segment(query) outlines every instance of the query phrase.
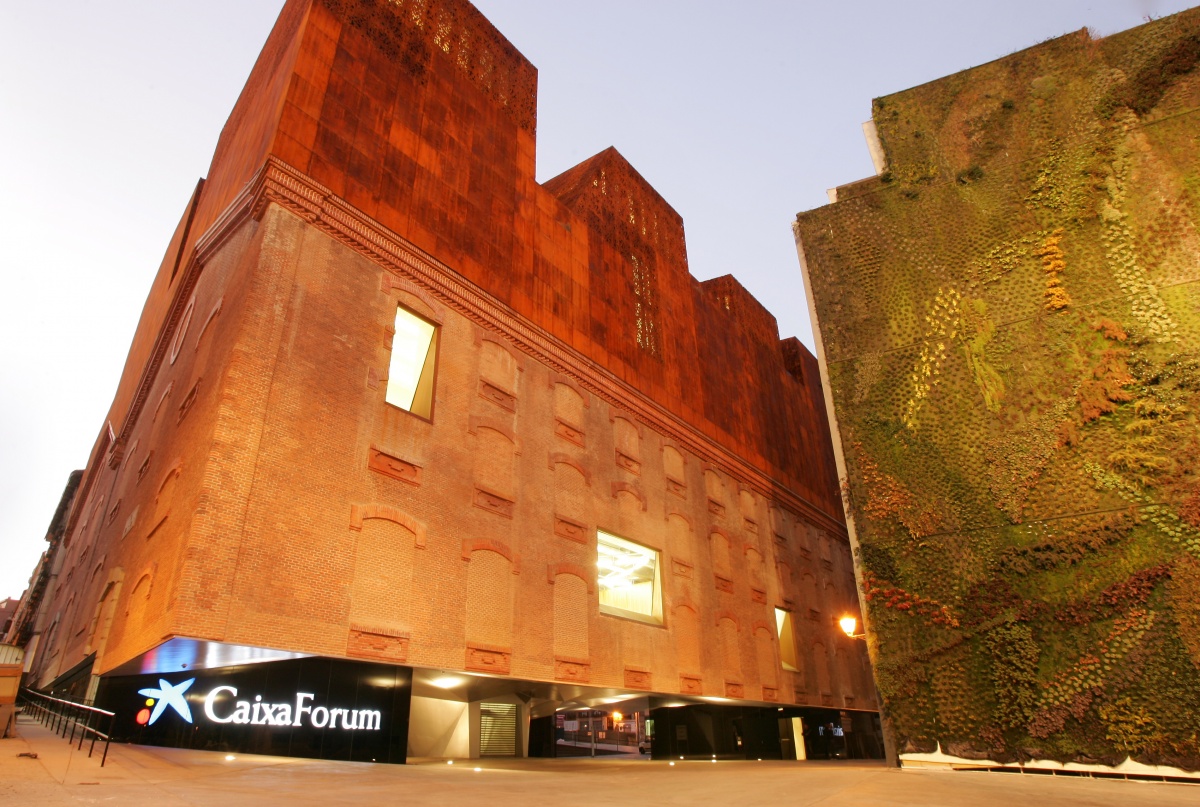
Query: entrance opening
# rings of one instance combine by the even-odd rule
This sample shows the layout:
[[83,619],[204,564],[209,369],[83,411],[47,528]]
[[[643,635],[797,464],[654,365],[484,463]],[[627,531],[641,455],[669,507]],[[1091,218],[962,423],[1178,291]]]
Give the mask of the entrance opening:
[[619,711],[585,710],[558,713],[555,717],[555,755],[561,757],[630,755],[639,754],[649,755],[650,750],[648,736],[652,723],[645,720],[645,712],[636,711],[626,712]]

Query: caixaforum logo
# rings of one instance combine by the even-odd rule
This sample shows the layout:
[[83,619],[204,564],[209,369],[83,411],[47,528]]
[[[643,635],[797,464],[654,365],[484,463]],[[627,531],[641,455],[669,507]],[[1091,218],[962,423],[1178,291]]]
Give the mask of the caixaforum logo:
[[[203,697],[203,715],[207,722],[218,724],[273,726],[299,728],[306,726],[335,729],[377,731],[381,729],[382,714],[379,710],[365,709],[330,708],[312,703],[316,697],[314,693],[297,692],[292,702],[271,703],[264,700],[262,695],[255,695],[253,700],[238,700],[238,688],[228,685],[217,685]],[[195,682],[194,677],[173,685],[160,677],[158,687],[140,689],[138,693],[146,698],[144,705],[136,715],[136,723],[145,726],[153,725],[169,708],[190,725],[194,722],[192,712],[185,695]]]
[[146,688],[139,690],[139,694],[146,697],[145,706],[136,715],[136,722],[140,725],[153,725],[169,706],[189,724],[193,722],[190,707],[184,695],[194,682],[195,677],[174,685],[160,678],[158,688]]

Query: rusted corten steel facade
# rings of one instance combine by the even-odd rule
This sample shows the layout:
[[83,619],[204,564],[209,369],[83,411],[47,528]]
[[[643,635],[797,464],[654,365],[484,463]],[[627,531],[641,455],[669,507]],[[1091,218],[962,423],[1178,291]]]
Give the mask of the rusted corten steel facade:
[[[795,339],[779,341],[774,318],[730,276],[701,283],[688,274],[682,220],[616,151],[609,149],[541,186],[534,179],[536,71],[469,3],[292,0],[285,7],[217,144],[213,165],[188,206],[152,288],[112,410],[77,496],[55,608],[62,614],[37,669],[43,684],[94,652],[96,675],[112,670],[172,637],[552,681],[782,703],[874,708],[865,654],[832,623],[857,603],[816,361]],[[596,594],[597,528],[661,552],[662,625],[600,614]],[[384,402],[397,305],[439,327],[432,417],[422,418]],[[781,668],[774,608],[793,611],[802,664],[796,673]]]

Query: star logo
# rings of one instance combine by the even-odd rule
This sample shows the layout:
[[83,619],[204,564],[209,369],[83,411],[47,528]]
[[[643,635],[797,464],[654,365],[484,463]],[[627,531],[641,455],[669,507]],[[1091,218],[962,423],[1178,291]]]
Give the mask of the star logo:
[[[147,706],[153,705],[154,707],[144,724],[153,724],[159,718],[169,705],[184,719],[189,723],[193,722],[189,705],[183,696],[196,679],[192,678],[173,686],[163,679],[159,679],[159,688],[148,688],[139,690],[139,694],[148,697]],[[139,713],[139,724],[143,722]]]

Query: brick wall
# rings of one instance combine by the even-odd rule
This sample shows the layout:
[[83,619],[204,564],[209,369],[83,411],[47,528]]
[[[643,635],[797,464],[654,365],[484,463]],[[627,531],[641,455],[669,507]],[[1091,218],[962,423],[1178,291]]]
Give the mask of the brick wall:
[[[687,273],[682,221],[622,157],[610,149],[541,187],[533,181],[533,68],[466,3],[425,4],[421,27],[399,2],[289,2],[219,144],[212,171],[183,218],[141,323],[111,421],[98,442],[68,529],[57,627],[37,668],[45,682],[95,650],[98,671],[109,670],[173,635],[322,654],[612,686],[805,703],[868,704],[860,648],[836,632],[834,603],[853,611],[855,596],[815,365],[794,339],[780,343],[773,318],[731,277],[700,283]],[[597,528],[661,552],[663,625],[600,614],[595,577]],[[433,418],[421,419],[384,402],[396,305],[440,325]],[[773,608],[792,609],[805,670],[780,670]],[[461,32],[454,47],[429,44],[446,29]]]

